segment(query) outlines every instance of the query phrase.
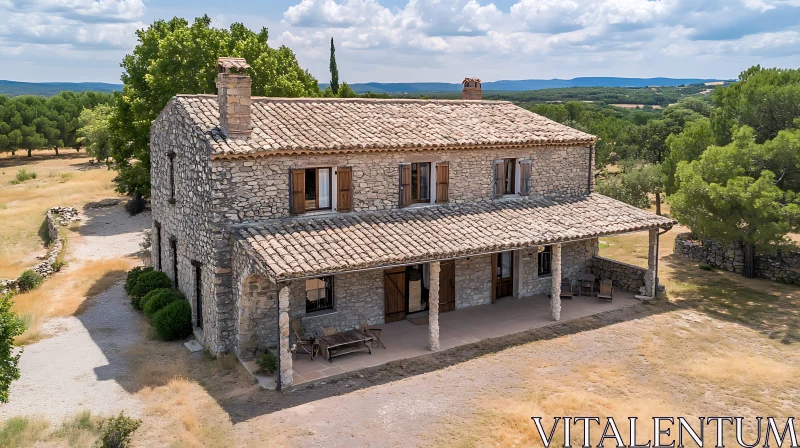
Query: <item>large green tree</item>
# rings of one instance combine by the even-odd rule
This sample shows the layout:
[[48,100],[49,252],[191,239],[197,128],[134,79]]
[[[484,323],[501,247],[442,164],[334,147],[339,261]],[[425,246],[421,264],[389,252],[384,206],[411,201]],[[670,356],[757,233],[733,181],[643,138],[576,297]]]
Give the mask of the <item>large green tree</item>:
[[110,156],[111,150],[111,143],[110,120],[113,110],[111,106],[102,104],[97,106],[93,109],[84,109],[79,118],[80,127],[77,131],[78,137],[78,142],[85,146],[88,154],[100,161],[107,161]]
[[14,339],[25,331],[25,324],[16,314],[11,311],[11,307],[10,294],[0,295],[0,402],[5,403],[9,402],[9,389],[12,382],[20,378],[20,374],[18,364],[21,353],[21,349],[15,353],[14,346]]
[[123,69],[123,91],[116,95],[116,106],[111,119],[113,165],[119,172],[116,182],[118,191],[135,196],[147,196],[150,189],[149,171],[150,167],[149,140],[150,125],[173,96],[179,93],[190,94],[216,93],[216,60],[224,56],[245,58],[250,66],[248,73],[252,80],[252,94],[256,96],[276,96],[287,97],[320,96],[318,82],[310,73],[300,67],[293,52],[288,47],[273,48],[268,45],[268,32],[265,28],[258,32],[251,31],[240,23],[233,23],[229,29],[213,28],[209,16],[202,16],[190,24],[182,18],[174,18],[168,21],[158,20],[145,29],[137,31],[138,43],[131,54],[125,56],[121,65]]
[[710,120],[705,118],[688,123],[679,134],[672,134],[667,138],[666,143],[668,150],[668,154],[661,166],[664,177],[664,190],[667,195],[673,194],[677,191],[676,172],[679,162],[684,161],[690,162],[697,159],[710,146],[714,144],[714,134],[711,125]]
[[766,69],[759,66],[754,66],[740,74],[738,81],[725,87],[719,87],[714,91],[713,100],[717,107],[711,116],[717,144],[723,145],[732,141],[732,127],[745,125],[754,129],[757,141],[762,142],[775,138],[780,131],[790,127],[796,118],[800,117],[800,69]]
[[755,251],[771,252],[782,245],[788,244],[787,233],[800,231],[800,196],[788,187],[796,187],[797,174],[800,170],[800,131],[781,131],[776,139],[763,143],[757,143],[757,132],[747,126],[734,131],[733,142],[725,146],[713,146],[707,149],[698,160],[689,163],[685,161],[680,162],[677,169],[678,190],[670,199],[672,211],[676,218],[700,237],[712,238],[724,244],[739,243],[743,245],[745,256],[744,274],[750,277],[754,275]]

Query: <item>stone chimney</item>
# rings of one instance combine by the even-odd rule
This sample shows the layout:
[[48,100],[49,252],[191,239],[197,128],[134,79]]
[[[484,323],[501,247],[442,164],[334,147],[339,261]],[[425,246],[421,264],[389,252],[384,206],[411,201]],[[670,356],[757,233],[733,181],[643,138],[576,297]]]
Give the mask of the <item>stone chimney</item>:
[[220,126],[226,137],[234,139],[247,139],[251,132],[251,78],[247,75],[246,71],[249,66],[244,58],[238,58],[220,57],[217,63],[218,78],[216,84],[218,92],[218,100],[220,116]]
[[465,78],[462,82],[463,86],[462,93],[462,99],[467,100],[482,100],[482,93],[481,80],[477,78]]

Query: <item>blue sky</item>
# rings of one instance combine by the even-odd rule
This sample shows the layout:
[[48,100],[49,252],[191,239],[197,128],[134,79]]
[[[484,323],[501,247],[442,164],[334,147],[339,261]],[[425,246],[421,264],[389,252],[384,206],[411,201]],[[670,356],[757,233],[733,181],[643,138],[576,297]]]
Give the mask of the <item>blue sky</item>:
[[208,13],[215,26],[226,27],[237,20],[254,29],[269,28],[271,44],[292,47],[302,65],[323,81],[328,81],[328,41],[335,37],[341,79],[348,82],[400,82],[433,81],[458,82],[466,76],[476,76],[486,80],[592,76],[732,78],[751,65],[800,68],[800,0],[355,0],[167,1],[143,0],[0,0],[0,78],[24,81],[92,81],[119,82],[119,62],[136,44],[134,31],[158,19],[179,16],[189,19]]

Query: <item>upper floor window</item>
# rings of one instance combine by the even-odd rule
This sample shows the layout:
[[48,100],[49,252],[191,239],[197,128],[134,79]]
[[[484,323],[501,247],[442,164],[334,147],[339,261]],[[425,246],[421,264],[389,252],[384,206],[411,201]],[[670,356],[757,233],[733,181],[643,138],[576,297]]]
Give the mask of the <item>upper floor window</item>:
[[305,210],[310,210],[331,209],[331,168],[311,168],[305,170]]
[[328,277],[306,279],[306,313],[329,309],[333,309],[333,276],[326,276]]
[[400,206],[406,206],[415,203],[433,203],[435,198],[435,203],[446,203],[449,199],[449,163],[441,162],[434,164],[430,162],[402,163],[400,169],[400,195],[399,202]]
[[526,195],[530,194],[531,164],[530,160],[522,160],[514,158],[507,158],[494,160],[494,168],[493,193],[495,197],[500,197],[513,194]]
[[174,151],[170,151],[167,155],[169,159],[169,174],[170,192],[170,196],[168,202],[171,204],[175,204],[176,201],[175,196],[175,181],[174,162],[176,154]]
[[327,210],[350,211],[352,206],[352,169],[348,167],[333,168],[329,167],[322,167],[318,168],[310,168],[292,169],[290,176],[290,186],[291,196],[290,200],[291,214],[301,214],[308,211]]

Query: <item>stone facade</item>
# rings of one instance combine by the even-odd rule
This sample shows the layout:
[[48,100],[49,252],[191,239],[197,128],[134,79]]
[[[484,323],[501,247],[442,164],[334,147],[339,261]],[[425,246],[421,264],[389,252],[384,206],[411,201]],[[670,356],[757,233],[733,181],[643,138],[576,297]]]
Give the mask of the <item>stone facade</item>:
[[645,275],[648,269],[641,267],[629,264],[598,256],[595,256],[592,260],[591,273],[595,275],[598,279],[611,279],[615,289],[639,294],[641,288],[645,286]]
[[[674,248],[674,253],[679,256],[705,263],[713,267],[742,274],[744,265],[744,251],[741,245],[737,244],[730,247],[723,246],[712,240],[696,240],[688,233],[683,233],[676,236]],[[775,255],[765,254],[756,254],[755,267],[755,276],[758,277],[789,284],[800,284],[800,251],[779,251]]]

